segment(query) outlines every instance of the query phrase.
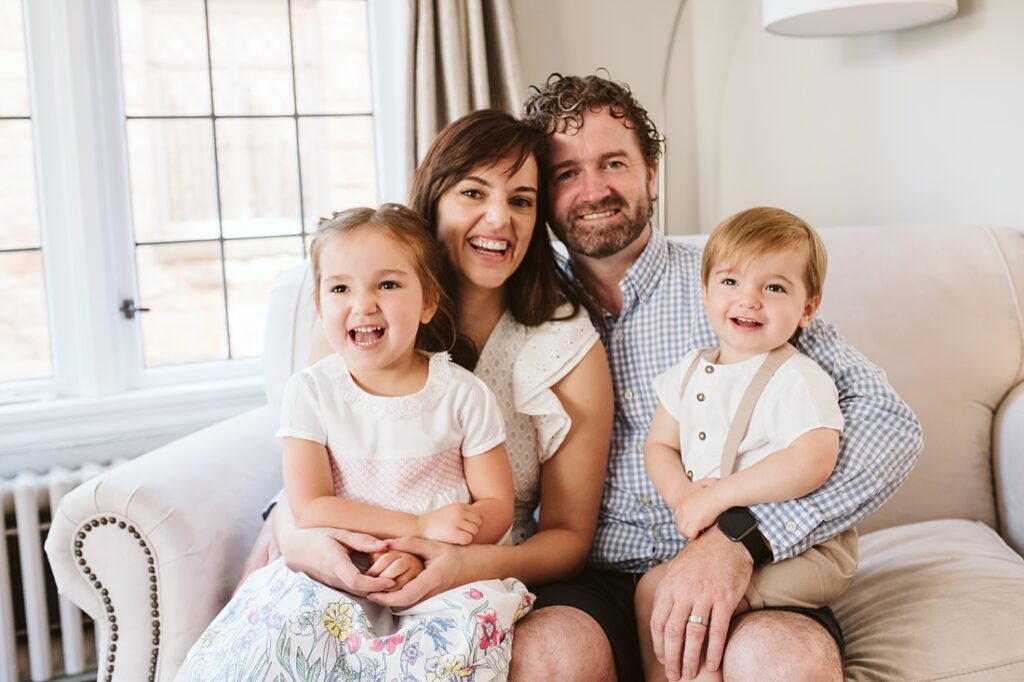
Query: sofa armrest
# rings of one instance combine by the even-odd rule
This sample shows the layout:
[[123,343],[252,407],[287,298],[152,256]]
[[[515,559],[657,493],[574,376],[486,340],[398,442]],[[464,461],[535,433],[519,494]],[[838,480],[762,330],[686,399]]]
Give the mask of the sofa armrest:
[[268,405],[216,424],[153,451],[86,482],[68,494],[54,513],[45,547],[59,591],[94,618],[100,643],[99,680],[172,680],[191,646],[229,597],[261,522],[260,509],[281,486],[280,447],[273,434],[277,424],[276,409]]
[[997,410],[993,425],[993,468],[996,491],[997,512],[999,521],[999,530],[1004,539],[1020,554],[1024,555],[1024,382],[1010,391]]

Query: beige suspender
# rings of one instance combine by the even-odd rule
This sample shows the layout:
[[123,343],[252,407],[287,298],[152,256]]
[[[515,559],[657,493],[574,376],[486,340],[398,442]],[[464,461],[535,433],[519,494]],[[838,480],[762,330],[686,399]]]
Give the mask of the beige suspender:
[[[779,367],[797,351],[791,344],[787,343],[770,352],[751,380],[739,403],[723,445],[720,468],[720,477],[724,478],[732,473],[740,444],[745,435],[755,406],[766,385]],[[697,354],[684,375],[680,389],[680,396],[684,393],[687,385],[702,357],[710,363],[715,353],[715,349],[705,349]]]

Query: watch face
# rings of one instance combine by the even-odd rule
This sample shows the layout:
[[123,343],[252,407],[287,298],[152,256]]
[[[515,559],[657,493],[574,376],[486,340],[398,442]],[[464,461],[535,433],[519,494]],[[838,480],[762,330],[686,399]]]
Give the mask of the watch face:
[[755,528],[757,523],[755,517],[746,509],[737,507],[733,507],[725,511],[718,517],[717,524],[719,528],[730,540],[739,541]]

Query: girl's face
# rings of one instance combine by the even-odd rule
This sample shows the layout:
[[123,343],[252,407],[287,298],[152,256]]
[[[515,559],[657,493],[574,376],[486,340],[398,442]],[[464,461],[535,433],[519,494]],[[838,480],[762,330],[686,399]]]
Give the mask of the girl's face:
[[362,384],[384,376],[389,372],[403,373],[413,367],[415,362],[414,345],[419,326],[430,321],[437,307],[436,302],[426,301],[420,280],[408,249],[376,229],[366,226],[329,238],[319,255],[321,276],[317,306],[327,340],[332,349],[343,357],[349,370]]
[[531,240],[537,217],[538,164],[531,155],[516,172],[510,172],[514,161],[509,159],[490,166],[477,167],[442,195],[437,208],[437,237],[443,244],[460,280],[462,291],[469,289],[499,290],[521,263]]

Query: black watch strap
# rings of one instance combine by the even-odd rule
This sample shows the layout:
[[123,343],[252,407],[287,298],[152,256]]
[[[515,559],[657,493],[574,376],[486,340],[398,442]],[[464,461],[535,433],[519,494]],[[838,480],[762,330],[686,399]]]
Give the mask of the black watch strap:
[[726,537],[735,542],[741,542],[752,558],[754,566],[758,567],[772,562],[774,557],[770,544],[758,527],[756,517],[745,507],[732,507],[719,515],[716,524]]

